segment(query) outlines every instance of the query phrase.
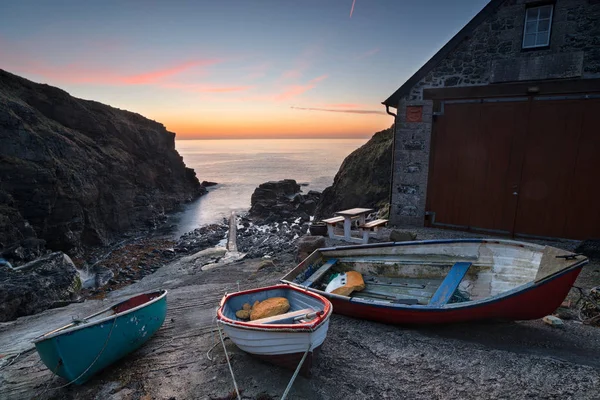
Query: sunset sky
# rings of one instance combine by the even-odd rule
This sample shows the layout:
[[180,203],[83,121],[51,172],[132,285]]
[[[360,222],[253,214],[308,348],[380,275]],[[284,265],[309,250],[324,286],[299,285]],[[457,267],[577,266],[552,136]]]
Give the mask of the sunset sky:
[[369,137],[376,131],[389,127],[393,121],[380,104],[409,77],[486,4],[487,0],[356,0],[352,10],[353,0],[293,0],[125,1],[53,1],[3,0],[0,9],[0,68],[35,81],[60,87],[76,97],[94,100],[139,113],[162,123],[181,138]]

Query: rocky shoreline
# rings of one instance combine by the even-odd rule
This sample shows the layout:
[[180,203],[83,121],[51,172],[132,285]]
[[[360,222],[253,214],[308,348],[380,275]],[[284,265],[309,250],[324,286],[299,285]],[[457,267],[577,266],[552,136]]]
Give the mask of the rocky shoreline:
[[[223,223],[203,226],[174,239],[168,235],[168,227],[143,232],[139,231],[128,234],[112,245],[93,248],[72,258],[61,252],[52,253],[36,242],[29,248],[22,245],[3,253],[13,268],[0,265],[0,278],[5,282],[0,289],[0,321],[9,321],[22,316],[38,313],[44,310],[90,299],[102,299],[110,292],[132,284],[153,273],[165,264],[215,246],[225,246],[228,229],[228,220]],[[292,179],[275,182],[268,182],[259,186],[252,197],[252,208],[246,213],[236,217],[238,250],[248,259],[261,258],[272,258],[287,255],[292,258],[297,248],[297,241],[308,233],[310,220],[309,212],[313,212],[320,193],[312,191],[302,195],[300,186]],[[22,270],[12,270],[28,263],[33,265]],[[37,283],[43,277],[44,287]],[[63,259],[68,260],[60,263],[55,262]]]

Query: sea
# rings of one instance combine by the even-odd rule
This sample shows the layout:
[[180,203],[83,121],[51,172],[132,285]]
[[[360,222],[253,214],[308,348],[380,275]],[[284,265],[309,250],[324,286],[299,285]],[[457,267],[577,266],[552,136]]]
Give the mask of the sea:
[[224,218],[229,218],[232,211],[239,213],[249,210],[251,195],[261,183],[285,179],[293,179],[302,185],[302,192],[306,193],[310,190],[322,191],[333,183],[334,177],[346,156],[367,142],[366,139],[254,139],[232,140],[176,140],[176,148],[187,166],[194,169],[199,180],[215,182],[219,184],[208,188],[208,193],[192,203],[185,205],[183,210],[172,217],[175,238],[183,234],[205,225],[222,222]]

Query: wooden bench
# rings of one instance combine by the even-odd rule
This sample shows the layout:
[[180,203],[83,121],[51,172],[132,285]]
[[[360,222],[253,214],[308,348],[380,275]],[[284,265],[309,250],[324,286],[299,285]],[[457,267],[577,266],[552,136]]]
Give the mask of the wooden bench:
[[359,226],[359,228],[361,231],[363,235],[363,243],[368,243],[370,231],[377,232],[379,226],[381,226],[387,224],[388,220],[386,219],[376,219],[378,220],[371,221]]
[[329,270],[337,261],[337,259],[331,259],[326,262],[306,280],[301,284],[304,286],[309,287],[316,282],[329,271]]
[[289,312],[283,314],[254,320],[255,321],[248,321],[251,323],[260,324],[264,324],[273,323],[287,319],[305,316],[316,311],[311,308],[307,308],[305,309]]
[[338,217],[334,217],[322,220],[323,223],[324,221],[327,225],[328,235],[330,238],[334,238],[334,228],[337,223],[342,222],[344,221],[344,217],[340,216],[336,216]]
[[470,267],[472,264],[469,262],[456,262],[453,266],[429,302],[429,306],[441,306],[447,304],[450,300]]

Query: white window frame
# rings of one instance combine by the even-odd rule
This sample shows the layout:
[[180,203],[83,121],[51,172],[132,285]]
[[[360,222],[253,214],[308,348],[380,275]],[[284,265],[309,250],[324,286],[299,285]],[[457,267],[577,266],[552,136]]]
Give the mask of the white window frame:
[[[550,43],[550,37],[551,35],[554,4],[547,4],[539,6],[526,8],[525,15],[525,19],[523,32],[522,49],[530,49],[544,47],[548,47]],[[540,16],[541,10],[550,7],[550,13],[548,18],[541,19]],[[540,31],[539,26],[541,21],[548,21],[548,31]],[[535,38],[534,45],[526,45],[526,38],[532,36]],[[546,35],[546,39],[544,43],[538,43],[538,37],[542,34]],[[535,30],[527,33],[528,23],[532,26],[535,22]],[[537,14],[535,18],[529,18],[530,14],[532,10],[537,10]]]

